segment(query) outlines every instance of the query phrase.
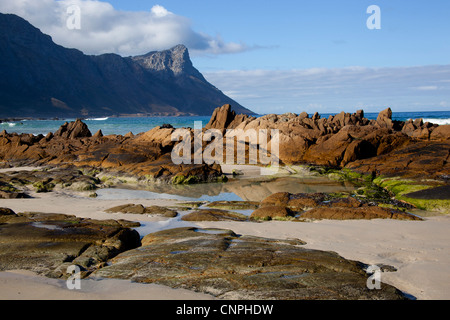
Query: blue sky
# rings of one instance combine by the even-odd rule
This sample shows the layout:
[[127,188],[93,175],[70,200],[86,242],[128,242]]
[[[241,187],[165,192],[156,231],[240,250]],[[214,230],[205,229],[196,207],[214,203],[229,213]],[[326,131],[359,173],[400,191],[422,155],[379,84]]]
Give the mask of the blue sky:
[[[411,66],[450,63],[450,1],[444,0],[415,1],[397,0],[330,0],[308,1],[288,0],[272,1],[262,0],[226,1],[196,0],[190,1],[160,0],[155,4],[150,1],[140,0],[133,1],[111,0],[110,3],[120,10],[148,10],[157,3],[172,12],[190,19],[195,30],[221,36],[225,41],[242,42],[250,49],[240,54],[220,56],[220,60],[209,60],[205,58],[195,57],[198,68],[225,69],[263,69],[328,67],[332,68],[350,66],[380,67]],[[374,3],[381,8],[382,30],[368,30],[365,22],[370,16],[365,10]]]
[[[413,111],[450,110],[450,0],[411,1],[401,0],[324,0],[312,1],[290,0],[269,1],[265,0],[230,0],[226,1],[200,0],[181,1],[177,0],[107,0],[99,1],[77,0],[1,0],[0,12],[12,12],[20,15],[53,37],[54,41],[62,45],[77,48],[89,54],[114,52],[124,56],[142,54],[149,51],[166,49],[181,42],[188,46],[194,64],[210,82],[243,105],[259,113],[315,111],[326,113],[345,111],[352,112],[361,107],[368,112],[377,112],[389,106],[395,111]],[[64,23],[65,6],[76,4],[81,7],[81,30],[68,30]],[[378,5],[381,11],[381,30],[369,30],[365,24],[370,15],[366,11],[370,5]]]

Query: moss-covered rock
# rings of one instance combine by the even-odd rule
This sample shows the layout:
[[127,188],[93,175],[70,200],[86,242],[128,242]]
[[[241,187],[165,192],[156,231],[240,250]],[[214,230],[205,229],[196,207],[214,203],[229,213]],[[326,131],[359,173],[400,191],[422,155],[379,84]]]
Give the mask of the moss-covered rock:
[[419,209],[427,211],[433,211],[446,214],[450,213],[450,197],[448,197],[448,192],[441,197],[441,200],[434,195],[432,190],[436,190],[438,188],[448,188],[446,185],[439,181],[431,180],[419,180],[403,179],[399,177],[377,177],[374,181],[374,183],[390,192],[397,200],[403,201],[411,204]]
[[33,187],[34,187],[36,192],[39,193],[51,192],[54,189],[55,185],[55,184],[48,182],[41,181],[33,183]]

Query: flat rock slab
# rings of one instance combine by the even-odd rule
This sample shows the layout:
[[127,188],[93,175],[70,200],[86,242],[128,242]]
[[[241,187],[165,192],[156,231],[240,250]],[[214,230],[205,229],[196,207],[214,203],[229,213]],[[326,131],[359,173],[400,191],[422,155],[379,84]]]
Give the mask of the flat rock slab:
[[18,214],[3,207],[0,211],[0,271],[18,269],[30,270],[42,275],[56,278],[67,277],[67,267],[71,265],[79,266],[83,276],[87,276],[92,271],[104,265],[108,259],[123,251],[135,248],[140,245],[140,236],[136,231],[129,228],[133,223],[125,221],[108,220],[104,221],[80,218],[63,214],[23,213]]
[[169,218],[178,216],[178,212],[169,208],[158,206],[154,206],[146,207],[141,204],[126,204],[124,205],[120,205],[106,210],[104,211],[110,213],[114,213],[137,214],[158,215],[162,215]]
[[387,299],[391,300],[404,299],[403,295],[396,288],[383,283],[380,290],[370,290],[367,286],[368,276],[364,271],[361,263],[347,260],[333,252],[305,249],[301,245],[305,243],[298,239],[280,240],[238,235],[229,230],[213,229],[179,228],[152,233],[143,238],[141,247],[121,253],[111,260],[109,265],[102,268],[93,273],[92,277],[128,279],[142,283],[157,283],[176,288],[184,288],[210,294],[216,297],[226,299],[284,299]]
[[320,220],[324,219],[341,220],[374,219],[387,219],[410,220],[415,220],[419,221],[423,219],[415,215],[405,212],[385,207],[381,207],[377,205],[370,205],[350,196],[346,198],[338,198],[327,200],[327,195],[322,193],[308,194],[303,193],[293,194],[286,192],[281,192],[270,195],[261,202],[261,208],[255,210],[250,217],[252,219],[261,220],[282,219],[291,218],[290,220],[296,219],[300,221],[309,220]]
[[246,216],[238,213],[225,210],[217,209],[199,209],[185,215],[182,218],[183,221],[221,221],[225,220],[238,221],[247,221],[248,219]]

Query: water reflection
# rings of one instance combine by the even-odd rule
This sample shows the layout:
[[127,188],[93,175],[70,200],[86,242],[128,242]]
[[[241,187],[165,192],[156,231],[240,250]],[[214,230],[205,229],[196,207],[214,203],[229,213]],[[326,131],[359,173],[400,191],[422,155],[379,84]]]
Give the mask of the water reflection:
[[350,183],[334,181],[324,177],[298,177],[288,176],[271,179],[265,178],[241,179],[235,179],[231,180],[226,183],[210,183],[190,185],[179,185],[157,184],[145,186],[145,190],[130,189],[126,187],[103,189],[97,191],[98,199],[171,199],[189,201],[216,201],[220,200],[237,201],[260,201],[272,194],[279,192],[302,193],[314,193],[321,192],[325,193],[342,192],[350,192],[356,188]]

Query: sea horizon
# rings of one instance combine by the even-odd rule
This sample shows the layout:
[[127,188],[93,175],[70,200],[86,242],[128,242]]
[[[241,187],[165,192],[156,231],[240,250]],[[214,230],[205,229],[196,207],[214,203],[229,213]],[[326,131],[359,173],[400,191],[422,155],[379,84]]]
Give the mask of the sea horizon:
[[[93,135],[100,129],[104,135],[118,134],[116,135],[124,135],[130,132],[137,134],[148,131],[156,127],[165,124],[169,124],[176,128],[193,127],[195,121],[201,121],[204,127],[209,121],[212,116],[160,116],[128,117],[106,116],[102,117],[91,117],[81,118],[88,126]],[[5,119],[0,122],[0,131],[6,130],[8,133],[29,134],[37,135],[41,134],[45,135],[58,130],[60,126],[67,122],[75,121],[77,118],[70,117],[64,118],[42,119],[31,119],[24,117],[25,118]],[[410,119],[423,119],[423,123],[428,122],[439,125],[445,125],[450,124],[450,111],[412,111],[410,112],[393,112],[392,119],[399,121],[407,121]],[[364,117],[371,120],[375,120],[380,112],[365,112]],[[333,116],[339,113],[318,113],[323,118],[327,118],[331,115]],[[256,117],[261,117],[265,115],[256,115]],[[310,117],[314,113],[309,113]]]

